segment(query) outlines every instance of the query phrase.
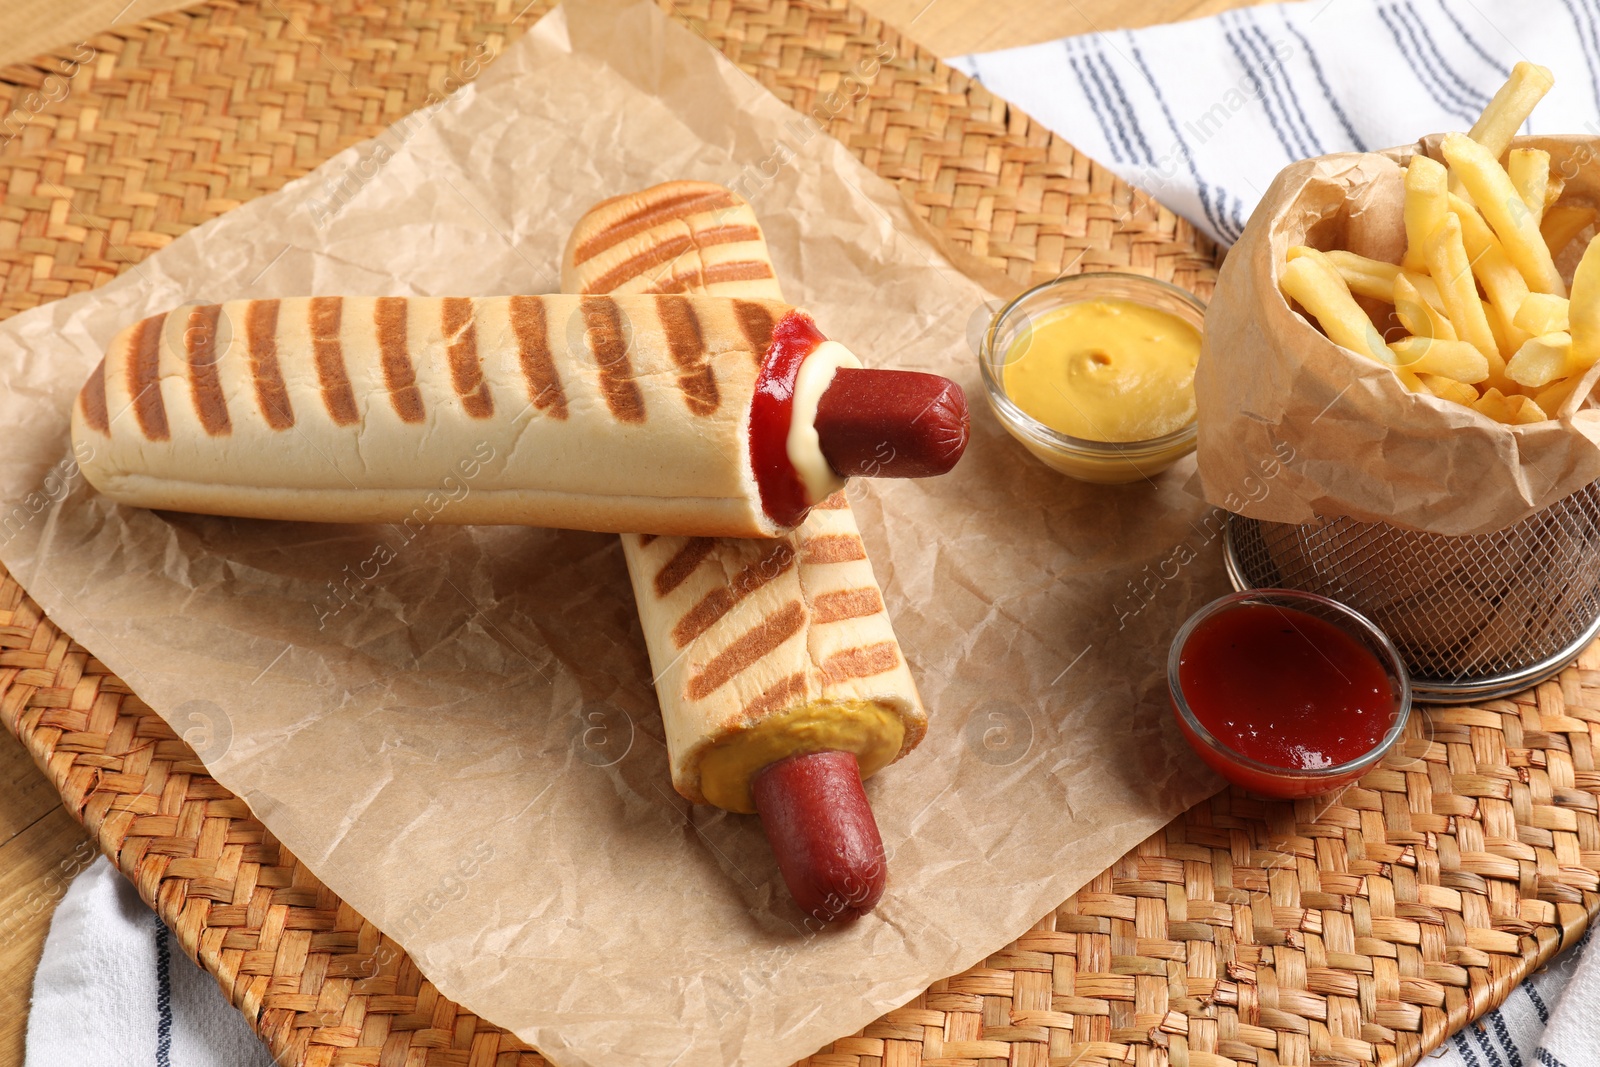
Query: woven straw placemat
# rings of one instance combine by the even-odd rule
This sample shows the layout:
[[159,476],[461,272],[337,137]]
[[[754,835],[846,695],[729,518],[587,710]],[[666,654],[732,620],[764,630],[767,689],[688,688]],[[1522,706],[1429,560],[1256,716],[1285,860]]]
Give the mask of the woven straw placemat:
[[[1600,723],[1600,645],[1557,679],[1515,699],[1414,715],[1407,741],[1382,767],[1334,799],[1270,804],[1229,791],[1173,821],[1000,952],[809,1059],[816,1067],[932,1064],[1345,1065],[1413,1062],[1580,934],[1600,904],[1600,784],[1592,723]],[[452,87],[465,57],[481,43],[498,52],[544,12],[546,0],[422,0],[341,10],[309,0],[266,0],[262,6],[222,1],[101,36],[0,76],[11,88],[12,125],[0,128],[0,307],[5,314],[102,283],[194,225],[289,180]],[[518,1065],[544,1062],[518,1041],[438,995],[400,948],[319,883],[203,766],[168,726],[4,577],[0,577],[0,712],[83,823],[286,1065]],[[1215,251],[1186,224],[1016,111],[847,3],[664,0],[666,8],[795,108],[817,115],[861,160],[897,185],[946,241],[1022,282],[1085,269],[1129,268],[1208,292]],[[887,40],[896,51],[859,101],[832,95],[861,57]]]

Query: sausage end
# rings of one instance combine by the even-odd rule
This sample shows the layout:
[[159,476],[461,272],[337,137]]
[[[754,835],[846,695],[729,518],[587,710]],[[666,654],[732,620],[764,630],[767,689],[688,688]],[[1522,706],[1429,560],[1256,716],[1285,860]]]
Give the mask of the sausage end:
[[822,922],[846,922],[870,912],[881,897],[886,881],[886,859],[876,822],[864,791],[855,753],[829,750],[789,756],[759,771],[752,782],[752,794],[781,873],[796,903],[810,916]]
[[960,459],[969,438],[969,413],[965,394],[959,385],[943,376],[919,372],[841,368],[818,403],[816,425],[820,446],[831,467],[842,477],[927,477],[948,473]]

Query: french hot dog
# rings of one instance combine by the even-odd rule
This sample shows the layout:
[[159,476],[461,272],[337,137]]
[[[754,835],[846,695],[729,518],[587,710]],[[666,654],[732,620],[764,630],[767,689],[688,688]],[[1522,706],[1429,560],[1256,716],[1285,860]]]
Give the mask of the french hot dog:
[[[760,816],[783,879],[803,912],[822,921],[848,921],[871,910],[884,890],[886,870],[883,848],[861,781],[911,750],[926,733],[926,716],[893,630],[848,502],[840,492],[812,509],[797,528],[775,541],[623,535],[622,543],[656,677],[674,785],[688,799]],[[614,284],[633,293],[668,287],[693,294],[737,284],[742,297],[782,299],[754,213],[731,191],[707,183],[673,182],[603,203],[582,218],[569,241],[562,285],[570,292],[599,292],[595,284]],[[880,473],[879,467],[915,463],[917,475],[949,466],[964,440],[964,397],[937,376],[902,374],[875,401],[915,414],[945,406],[917,424],[935,443],[892,441],[870,423],[856,370],[839,368],[818,404],[817,425],[834,473]],[[685,233],[725,234],[729,219],[756,229],[739,242],[742,281],[705,281],[701,251],[681,240]],[[613,261],[594,266],[573,250],[598,245],[620,230],[630,235],[626,270]]]
[[[860,450],[853,423],[815,414],[841,405],[826,400],[839,368],[859,365],[843,347],[825,341],[805,314],[776,301],[639,295],[469,298],[289,298],[188,306],[135,323],[116,337],[74,405],[73,438],[93,455],[82,467],[92,485],[124,504],[251,517],[361,522],[402,522],[419,513],[450,523],[512,523],[610,531],[649,529],[675,534],[771,537],[798,524],[808,509],[844,484],[826,457]],[[446,510],[428,506],[465,462],[476,468],[469,492]],[[896,372],[864,372],[870,389],[897,390]],[[930,430],[885,427],[885,439]]]

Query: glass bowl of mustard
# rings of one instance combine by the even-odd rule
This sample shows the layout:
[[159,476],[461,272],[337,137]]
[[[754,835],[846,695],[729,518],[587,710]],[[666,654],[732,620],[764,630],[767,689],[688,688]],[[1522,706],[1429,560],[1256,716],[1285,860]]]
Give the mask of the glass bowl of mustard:
[[1031,288],[1005,305],[991,321],[980,348],[981,371],[990,404],[1005,429],[1036,457],[1055,469],[1082,481],[1110,484],[1148,481],[1196,449],[1194,378],[1206,305],[1185,289],[1141,275],[1099,271],[1061,278]]

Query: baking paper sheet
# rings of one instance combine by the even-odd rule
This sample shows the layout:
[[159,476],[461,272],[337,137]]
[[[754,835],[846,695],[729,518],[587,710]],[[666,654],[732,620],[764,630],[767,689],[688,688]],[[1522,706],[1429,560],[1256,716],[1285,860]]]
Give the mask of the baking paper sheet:
[[[19,315],[0,327],[0,421],[9,428],[0,482],[0,558],[56,620],[109,665],[196,747],[209,769],[338,894],[403,944],[444,994],[532,1042],[559,1065],[786,1064],[861,1026],[1014,939],[1117,857],[1219,785],[1185,748],[1167,712],[1163,657],[1183,616],[1221,590],[1218,517],[1187,489],[1193,463],[1131,488],[1081,486],[1043,467],[1003,434],[984,403],[968,329],[986,322],[993,295],[954,270],[925,237],[894,189],[650,4],[583,4],[552,13],[452,98],[297,181],[189,233],[103,288]],[[556,290],[558,255],[570,227],[594,201],[678,176],[728,183],[754,202],[786,293],[870,363],[953,374],[973,400],[972,445],[955,475],[922,482],[855,484],[851,495],[893,619],[933,719],[927,742],[868,784],[890,857],[890,887],[875,915],[846,928],[815,930],[788,900],[756,819],[689,805],[672,792],[646,655],[616,536],[532,529],[449,527],[448,508],[471,483],[442,486],[436,522],[400,528],[273,523],[115,508],[85,487],[70,455],[67,412],[79,385],[119,326],[184,301],[317,294],[483,295]],[[869,88],[877,71],[869,56],[852,76]]]

